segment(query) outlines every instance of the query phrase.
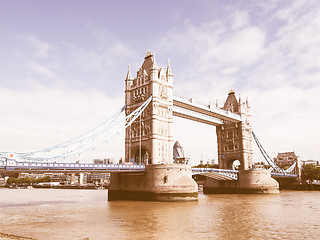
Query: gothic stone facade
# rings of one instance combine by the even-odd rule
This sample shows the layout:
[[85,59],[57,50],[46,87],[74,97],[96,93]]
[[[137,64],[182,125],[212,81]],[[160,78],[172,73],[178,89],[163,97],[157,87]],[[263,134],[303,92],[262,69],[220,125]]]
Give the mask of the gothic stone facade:
[[232,89],[229,93],[223,108],[222,109],[235,113],[240,114],[242,122],[236,123],[232,123],[225,121],[223,125],[216,127],[217,138],[218,146],[218,156],[219,168],[226,169],[231,169],[232,165],[235,160],[240,160],[240,170],[247,170],[252,168],[253,164],[253,153],[252,144],[253,140],[252,133],[251,117],[250,108],[248,101],[242,102],[240,96],[238,101],[237,99],[233,90]]
[[276,164],[280,167],[282,168],[288,166],[290,166],[296,162],[298,162],[298,158],[300,158],[293,152],[286,152],[282,153],[278,153],[277,157],[273,159]]
[[126,129],[125,142],[125,162],[132,162],[150,164],[172,163],[173,155],[172,140],[173,142],[172,131],[172,123],[173,119],[172,115],[173,101],[173,86],[172,82],[173,78],[169,62],[166,71],[163,67],[159,68],[156,63],[154,55],[149,50],[145,57],[144,61],[135,78],[133,79],[129,68],[126,79],[125,97],[126,109],[126,115],[128,115],[142,104],[146,100],[151,96],[153,97],[151,102],[140,117],[138,117],[132,125]]

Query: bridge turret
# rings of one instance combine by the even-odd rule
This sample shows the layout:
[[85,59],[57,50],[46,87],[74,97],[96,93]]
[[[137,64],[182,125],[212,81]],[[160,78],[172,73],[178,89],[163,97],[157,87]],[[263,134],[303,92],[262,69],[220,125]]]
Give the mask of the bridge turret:
[[248,96],[246,99],[246,105],[249,110],[250,108],[249,101],[248,100]]
[[130,91],[132,83],[132,77],[131,72],[130,65],[128,65],[128,70],[127,75],[125,81],[125,104],[128,105],[128,101],[130,98]]
[[168,64],[166,72],[166,76],[167,80],[169,83],[170,84],[172,84],[173,76],[170,64],[170,60],[168,58]]
[[236,98],[235,93],[233,89],[231,89],[228,94],[228,96],[222,109],[233,112],[234,113],[239,113],[239,111],[238,106],[239,108],[238,100]]

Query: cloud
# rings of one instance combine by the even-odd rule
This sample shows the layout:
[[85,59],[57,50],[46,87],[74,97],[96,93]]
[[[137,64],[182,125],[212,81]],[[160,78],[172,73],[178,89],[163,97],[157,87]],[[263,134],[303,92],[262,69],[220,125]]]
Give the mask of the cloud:
[[77,68],[86,70],[87,71],[100,71],[105,73],[109,73],[117,69],[118,64],[124,63],[122,62],[138,55],[130,48],[128,44],[118,37],[105,29],[91,24],[89,27],[89,33],[93,40],[96,44],[90,48],[86,47],[82,47],[78,45],[72,45],[70,51],[72,55],[71,65]]
[[28,65],[33,72],[41,75],[42,76],[49,78],[52,78],[57,77],[57,74],[56,74],[47,68],[35,62],[29,61],[28,60]]
[[45,58],[49,56],[49,51],[52,47],[48,42],[41,40],[40,40],[38,36],[34,34],[30,34],[21,36],[19,38],[25,42],[25,47],[30,48],[31,52],[32,55],[39,58]]
[[240,29],[249,25],[250,25],[250,18],[248,13],[244,11],[235,11],[232,17],[231,30],[236,31]]
[[[277,152],[294,151],[304,159],[309,159],[319,155],[317,144],[315,140],[320,133],[319,128],[315,127],[320,116],[320,105],[316,104],[319,98],[320,87],[309,89],[300,89],[293,86],[270,89],[251,89],[245,92],[249,97],[249,101],[252,107],[253,119],[253,126],[262,144],[271,156],[275,156]],[[256,155],[261,158],[259,154]]]
[[[114,81],[125,78],[127,65],[136,55],[129,45],[116,36],[101,28],[96,27],[86,28],[90,41],[86,44],[80,42],[46,42],[43,37],[35,34],[27,34],[16,37],[13,48],[15,52],[8,52],[12,61],[8,62],[9,67],[3,71],[3,76],[6,75],[8,80],[2,81],[3,87],[12,88],[24,88],[31,89],[38,88],[42,86],[58,88],[75,88],[80,89],[93,88],[109,90],[115,93],[122,91],[119,86],[115,85]],[[12,71],[12,69],[19,69],[19,71]]]

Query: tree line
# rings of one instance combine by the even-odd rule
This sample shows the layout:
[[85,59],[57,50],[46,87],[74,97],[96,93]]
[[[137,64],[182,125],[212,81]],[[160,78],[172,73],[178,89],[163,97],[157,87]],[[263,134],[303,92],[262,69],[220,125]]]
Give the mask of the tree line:
[[21,178],[9,177],[7,181],[7,185],[32,185],[37,184],[41,182],[49,182],[51,181],[50,176],[45,176],[47,177],[39,178],[31,178],[27,177],[25,178]]
[[320,167],[318,167],[312,164],[306,164],[305,166],[304,164],[301,175],[301,179],[304,181],[308,180],[311,181],[316,180],[320,180]]

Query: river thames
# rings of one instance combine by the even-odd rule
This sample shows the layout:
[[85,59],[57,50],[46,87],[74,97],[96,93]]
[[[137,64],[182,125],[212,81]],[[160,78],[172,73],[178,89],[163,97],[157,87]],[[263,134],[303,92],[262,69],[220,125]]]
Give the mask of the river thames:
[[51,239],[55,240],[72,239],[100,240],[105,239],[319,239],[320,231],[320,192],[283,191],[279,194],[263,195],[240,195],[236,194],[224,195],[204,195],[200,193],[198,202],[163,202],[123,201],[107,202],[107,190],[80,190],[36,189],[0,189],[0,239],[12,239],[4,237],[8,234],[26,237],[33,239]]

